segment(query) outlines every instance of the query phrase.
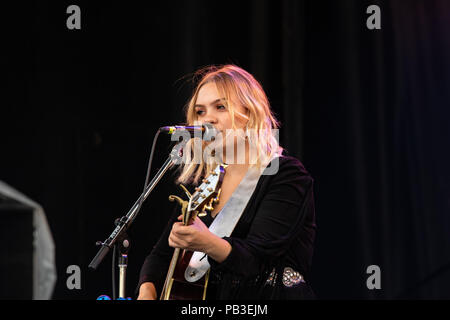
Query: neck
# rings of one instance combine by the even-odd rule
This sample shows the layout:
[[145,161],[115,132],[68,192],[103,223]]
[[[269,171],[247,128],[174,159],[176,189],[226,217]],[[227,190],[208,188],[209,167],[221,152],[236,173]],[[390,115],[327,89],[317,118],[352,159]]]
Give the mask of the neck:
[[239,174],[239,173],[243,173],[247,171],[249,166],[248,164],[229,164],[226,169],[228,173]]
[[232,172],[237,174],[242,173],[247,171],[249,166],[249,147],[247,142],[245,145],[245,158],[242,154],[238,154],[238,150],[236,150],[237,148],[235,147],[233,160],[231,162],[231,159],[227,159],[225,151],[224,150],[223,157],[224,161],[228,164],[227,169],[228,172]]

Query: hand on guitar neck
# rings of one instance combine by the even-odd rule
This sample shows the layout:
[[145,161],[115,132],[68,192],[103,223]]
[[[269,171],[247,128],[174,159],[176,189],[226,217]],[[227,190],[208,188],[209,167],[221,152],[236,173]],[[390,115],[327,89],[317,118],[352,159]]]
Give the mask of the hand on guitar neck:
[[[225,259],[229,254],[231,250],[230,244],[226,241],[210,232],[208,228],[199,218],[195,218],[192,224],[186,226],[181,222],[174,223],[169,238],[169,246],[176,248],[185,249],[192,251],[196,251],[203,252],[219,263],[225,260]],[[177,220],[182,220],[182,216],[180,215]]]
[[[174,247],[185,248],[190,248],[194,244],[195,248],[203,243],[202,238],[206,239],[207,238],[205,230],[199,231],[197,226],[204,227],[209,231],[200,219],[195,219],[194,224],[189,226],[182,226],[185,228],[180,228],[174,225],[171,233],[172,241],[169,237],[169,244]],[[209,249],[207,250],[202,250],[202,252],[207,251],[209,256],[220,263],[228,256],[231,251],[231,245],[226,241],[216,236],[211,233],[211,242],[207,245]],[[138,300],[158,300],[158,294],[153,283],[149,282],[145,282],[140,286]],[[187,236],[191,241],[181,240],[180,234]],[[190,229],[183,229],[188,228]]]
[[[231,251],[231,246],[228,242],[217,236],[211,233],[204,223],[198,218],[196,218],[191,225],[184,226],[182,222],[175,222],[173,226],[168,240],[171,247],[203,252],[219,263],[225,260]],[[158,300],[158,294],[153,283],[149,282],[145,282],[141,286],[139,290],[138,300]],[[179,216],[180,221],[183,216]]]
[[[189,200],[184,200],[177,196],[172,195],[168,197],[170,201],[177,201],[181,207],[181,214],[178,218],[179,222],[175,222],[172,227],[168,240],[168,245],[174,248],[173,256],[170,262],[162,291],[159,295],[161,300],[190,300],[205,299],[209,275],[209,269],[204,273],[198,273],[194,270],[190,270],[189,262],[195,252],[204,253],[219,263],[225,260],[231,251],[231,246],[228,242],[212,233],[199,217],[206,215],[206,211],[213,212],[215,204],[219,202],[223,178],[225,174],[226,165],[217,165],[202,182],[200,186],[195,188],[195,192],[192,195],[184,186],[180,184],[187,196]],[[147,286],[141,290],[149,297],[154,298],[156,291],[152,285]],[[192,278],[197,275],[199,278]],[[185,272],[190,272],[187,276]]]

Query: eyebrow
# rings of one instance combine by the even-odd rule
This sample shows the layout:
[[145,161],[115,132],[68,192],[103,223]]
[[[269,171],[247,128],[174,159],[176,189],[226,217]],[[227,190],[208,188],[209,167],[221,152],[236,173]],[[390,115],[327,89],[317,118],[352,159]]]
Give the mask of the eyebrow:
[[[216,100],[210,103],[212,105],[219,102],[223,101],[227,101],[226,100],[225,98],[219,98],[221,99],[216,99]],[[197,104],[193,106],[195,107],[193,108],[198,107],[204,107],[206,106],[199,104]]]

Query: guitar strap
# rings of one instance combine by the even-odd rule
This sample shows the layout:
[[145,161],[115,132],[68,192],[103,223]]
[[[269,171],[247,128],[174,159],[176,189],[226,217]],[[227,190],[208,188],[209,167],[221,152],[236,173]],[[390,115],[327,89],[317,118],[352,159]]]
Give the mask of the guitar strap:
[[[227,202],[211,224],[209,230],[214,234],[221,238],[230,236],[246,207],[248,202],[252,195],[255,189],[263,170],[259,168],[249,168],[246,174]],[[209,270],[210,266],[203,252],[199,252],[195,251],[192,256],[189,264],[185,271],[185,279],[189,282],[194,282],[199,280]]]

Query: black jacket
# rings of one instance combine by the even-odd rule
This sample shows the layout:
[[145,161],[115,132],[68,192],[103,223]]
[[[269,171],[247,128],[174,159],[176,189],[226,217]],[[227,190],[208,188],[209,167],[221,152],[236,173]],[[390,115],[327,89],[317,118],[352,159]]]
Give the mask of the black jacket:
[[[297,158],[282,155],[279,159],[279,169],[275,175],[261,175],[254,192],[230,237],[224,237],[232,246],[231,254],[220,264],[208,257],[211,268],[207,299],[309,299],[315,297],[308,283],[316,229],[313,192],[313,179]],[[160,239],[142,266],[138,288],[143,282],[150,281],[155,284],[158,294],[161,292],[173,250],[168,244],[168,238],[172,226],[180,212],[178,207]],[[285,267],[290,267],[305,276],[306,282],[290,287],[283,285],[282,274]],[[209,215],[201,219],[209,226],[213,221]],[[275,271],[276,281],[267,281],[271,271]]]

